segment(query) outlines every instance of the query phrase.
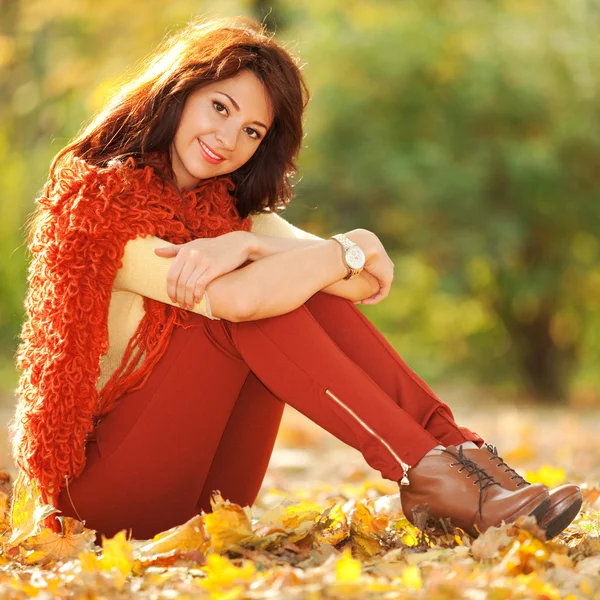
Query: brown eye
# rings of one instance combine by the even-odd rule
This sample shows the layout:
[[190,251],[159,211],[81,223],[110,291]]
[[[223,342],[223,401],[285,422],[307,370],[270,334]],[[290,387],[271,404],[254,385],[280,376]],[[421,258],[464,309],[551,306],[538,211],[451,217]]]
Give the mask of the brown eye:
[[246,131],[251,138],[254,139],[258,140],[261,139],[259,132],[252,128],[246,128]]
[[226,106],[221,103],[217,101],[213,101],[213,106],[218,113],[221,114],[228,114],[228,111]]

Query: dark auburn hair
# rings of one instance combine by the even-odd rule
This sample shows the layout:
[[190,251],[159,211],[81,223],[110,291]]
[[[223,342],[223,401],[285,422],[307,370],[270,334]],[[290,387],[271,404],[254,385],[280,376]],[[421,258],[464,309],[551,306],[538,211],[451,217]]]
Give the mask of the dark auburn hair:
[[296,171],[296,160],[303,136],[302,117],[309,95],[296,58],[274,40],[261,24],[252,19],[239,17],[192,23],[163,43],[149,61],[145,61],[137,74],[73,141],[58,153],[50,168],[51,177],[63,159],[78,157],[98,166],[105,166],[112,160],[133,157],[138,165],[145,166],[149,153],[158,153],[169,159],[170,149],[186,99],[194,91],[215,81],[229,78],[246,69],[254,73],[264,85],[273,105],[274,119],[268,132],[249,161],[228,176],[234,183],[237,209],[242,219],[250,213],[286,205],[293,196],[289,176]]

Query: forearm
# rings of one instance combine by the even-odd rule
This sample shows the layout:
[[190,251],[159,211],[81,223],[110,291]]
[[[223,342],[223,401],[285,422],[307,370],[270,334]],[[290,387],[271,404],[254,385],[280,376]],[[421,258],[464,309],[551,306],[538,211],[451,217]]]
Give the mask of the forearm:
[[[249,260],[256,261],[275,254],[309,247],[322,242],[322,238],[307,239],[291,238],[284,238],[267,235],[263,235],[252,233],[249,251]],[[350,280],[342,279],[324,287],[320,291],[348,299],[354,302],[370,297],[378,291],[379,287],[376,279],[364,269],[358,278]],[[339,260],[342,260],[341,247],[338,243],[339,255]],[[357,243],[361,244],[362,239],[354,239]],[[354,237],[358,237],[355,232]]]
[[250,233],[251,241],[249,244],[249,260],[256,261],[278,253],[309,247],[324,241],[320,238],[311,239],[289,238],[285,238],[269,235],[265,235]]
[[343,279],[347,271],[340,257],[340,246],[335,240],[323,240],[307,246],[273,254],[235,271],[236,289],[243,290],[248,300],[246,314],[241,316],[241,320],[255,320],[287,313],[299,307],[317,292]]

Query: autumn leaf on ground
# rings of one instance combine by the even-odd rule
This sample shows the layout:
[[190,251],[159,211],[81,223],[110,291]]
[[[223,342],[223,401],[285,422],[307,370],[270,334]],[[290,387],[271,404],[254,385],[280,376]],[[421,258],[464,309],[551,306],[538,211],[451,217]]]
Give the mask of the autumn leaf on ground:
[[0,491],[0,536],[6,532],[10,529],[9,497],[7,493]]
[[492,558],[499,557],[501,551],[514,541],[514,536],[510,535],[512,529],[511,525],[504,525],[496,527],[490,527],[482,534],[478,538],[474,540],[471,547],[471,551],[474,557],[479,560],[491,560]]
[[211,500],[212,512],[204,515],[205,530],[210,535],[210,546],[215,552],[220,553],[246,540],[250,539],[254,536],[248,516],[244,510],[239,506],[223,500],[220,495],[216,495]]
[[350,536],[350,527],[348,523],[346,515],[343,511],[340,502],[335,502],[322,513],[319,519],[320,528],[315,532],[316,541],[323,542],[335,546],[339,544],[344,540]]
[[114,574],[113,581],[118,588],[122,588],[126,580],[127,576],[131,573],[133,565],[133,552],[130,542],[127,540],[124,532],[120,531],[112,538],[103,538],[102,542],[103,552],[100,558],[94,552],[81,553],[79,556],[83,572],[95,572],[100,571]]
[[536,518],[533,516],[528,516],[522,515],[514,522],[513,527],[517,527],[523,529],[529,533],[534,537],[544,542],[548,540],[547,539],[546,532],[539,525]]
[[401,514],[391,521],[391,528],[400,535],[400,541],[405,545],[411,547],[419,545],[421,539],[423,535],[421,531],[411,523],[408,520],[404,515]]
[[324,508],[318,503],[307,501],[303,502],[287,507],[281,517],[281,522],[285,527],[293,529],[300,527],[300,525],[306,522],[314,523],[320,516]]
[[[245,561],[243,567],[236,567],[227,559],[216,554],[210,554],[207,558],[207,564],[203,569],[206,573],[206,578],[198,582],[203,588],[212,592],[218,592],[235,591],[240,584],[245,584],[253,580],[256,574],[256,569],[253,563]],[[232,595],[231,598],[235,598],[239,596]]]
[[45,505],[41,503],[41,499],[35,481],[29,481],[24,472],[20,471],[14,486],[10,517],[11,536],[5,547],[12,547],[17,545],[27,538],[38,534],[42,529],[42,525],[45,518],[57,512],[55,508],[49,505]]
[[367,559],[379,553],[382,548],[380,539],[380,535],[385,531],[389,522],[388,517],[374,517],[366,506],[362,503],[358,503],[351,519],[350,525],[353,553],[356,558]]
[[86,529],[80,521],[67,517],[60,517],[63,529],[63,533],[58,534],[48,528],[44,528],[38,535],[28,537],[19,547],[19,561],[29,565],[36,564],[42,565],[50,562],[74,558],[82,551],[93,548],[96,535],[93,530]]
[[202,515],[196,515],[185,523],[158,534],[149,542],[138,548],[134,553],[136,558],[144,558],[153,557],[176,550],[183,552],[197,550],[204,553],[209,544],[209,539],[204,528],[204,519]]
[[360,580],[362,568],[359,560],[353,558],[350,552],[346,550],[336,563],[335,572],[336,570],[336,581],[340,583],[355,583]]
[[522,529],[517,529],[517,534],[512,542],[507,548],[502,551],[502,560],[494,569],[499,572],[504,572],[512,576],[530,573],[538,568],[544,567],[549,560],[551,555],[551,550],[546,543],[535,538],[527,531]]
[[401,580],[404,586],[416,590],[420,590],[423,585],[423,581],[421,576],[421,572],[418,566],[408,566],[402,571]]

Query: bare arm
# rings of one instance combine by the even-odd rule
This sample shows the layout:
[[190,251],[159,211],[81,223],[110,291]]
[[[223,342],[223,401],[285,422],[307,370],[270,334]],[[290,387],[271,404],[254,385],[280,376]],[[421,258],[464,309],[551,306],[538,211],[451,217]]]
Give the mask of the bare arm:
[[[260,260],[278,253],[314,246],[323,242],[323,238],[311,239],[304,239],[282,238],[271,236],[252,234],[255,238],[248,258],[253,261]],[[377,280],[367,271],[363,270],[359,276],[351,281],[342,279],[324,287],[321,291],[348,299],[356,302],[375,294],[379,288]],[[342,247],[335,242],[338,246],[340,263],[342,261]],[[367,252],[364,242],[354,239]],[[349,233],[352,238],[358,230]]]
[[[317,291],[323,291],[355,301],[369,297],[380,288],[377,278],[364,270],[359,278],[349,281],[342,280],[346,273],[342,260],[342,248],[337,242],[320,238],[293,226],[276,214],[260,215],[262,227],[256,228],[276,235],[267,235],[258,233],[236,232],[226,235],[243,237],[244,258],[254,262],[218,276],[207,285],[205,298],[198,304],[187,306],[189,310],[208,317],[237,321],[284,313],[296,308]],[[136,238],[126,245],[123,264],[117,275],[115,289],[129,291],[170,304],[175,304],[167,292],[166,282],[173,259],[155,255],[160,247],[173,246],[157,237]],[[365,230],[349,232],[351,238],[363,247],[368,257],[377,257],[383,250],[375,235]],[[327,270],[322,260],[323,248],[329,248]],[[341,275],[331,278],[332,269]],[[211,301],[212,314],[206,299]]]
[[[304,248],[324,239],[293,225],[276,213],[259,213],[251,216],[252,224],[252,232],[255,237],[254,246],[249,256],[250,260],[258,260],[276,253],[289,251],[298,248]],[[351,280],[341,280],[323,288],[323,292],[349,299],[355,302],[369,297],[376,293],[379,289],[378,281],[367,270],[363,270],[358,278]],[[360,240],[354,240],[361,245],[369,242],[363,235]]]
[[[219,277],[208,285],[207,290],[210,299],[213,315],[231,320],[242,321],[254,320],[281,315],[296,309],[317,292],[342,279],[348,272],[341,259],[340,245],[335,240],[324,240],[310,246],[273,254]],[[233,298],[239,298],[234,320],[225,315],[232,312],[230,307]]]

